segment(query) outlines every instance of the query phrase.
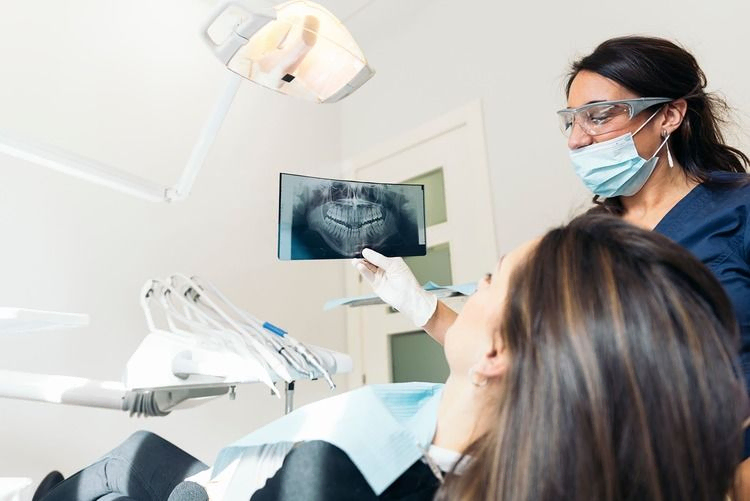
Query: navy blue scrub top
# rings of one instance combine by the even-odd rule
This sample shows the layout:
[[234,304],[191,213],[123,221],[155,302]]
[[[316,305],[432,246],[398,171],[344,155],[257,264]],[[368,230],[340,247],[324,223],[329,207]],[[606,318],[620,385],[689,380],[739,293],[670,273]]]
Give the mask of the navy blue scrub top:
[[712,176],[709,182],[697,186],[681,200],[668,212],[654,229],[686,248],[705,264],[720,281],[731,300],[738,320],[741,337],[740,361],[750,390],[750,183],[743,186],[727,184],[747,177],[741,174],[727,173],[717,173]]

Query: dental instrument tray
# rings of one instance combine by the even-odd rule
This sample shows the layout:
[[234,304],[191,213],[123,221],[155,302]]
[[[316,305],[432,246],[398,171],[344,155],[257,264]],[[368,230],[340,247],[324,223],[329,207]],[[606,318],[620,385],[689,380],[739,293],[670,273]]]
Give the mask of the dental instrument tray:
[[88,325],[89,321],[88,315],[84,314],[58,312],[9,307],[0,307],[0,334],[13,334],[58,329],[64,329],[80,327]]
[[[79,377],[33,373],[0,369],[0,397],[43,402],[120,410],[135,416],[165,416],[173,410],[193,407],[227,394],[233,399],[238,384],[263,383],[277,396],[281,397],[277,383],[283,383],[285,413],[292,411],[295,381],[321,379],[334,389],[333,375],[352,371],[352,359],[346,354],[303,343],[278,326],[262,321],[235,305],[210,282],[176,273],[164,280],[148,280],[142,289],[140,299],[148,328],[147,334],[128,361],[121,381],[102,381]],[[0,334],[75,327],[88,325],[88,315],[33,310],[0,307]],[[158,313],[162,320],[157,323],[153,313]]]
[[338,259],[361,257],[362,249],[369,248],[388,256],[426,256],[426,237],[424,184],[392,184],[320,178],[281,173],[279,194],[278,255],[279,260]]

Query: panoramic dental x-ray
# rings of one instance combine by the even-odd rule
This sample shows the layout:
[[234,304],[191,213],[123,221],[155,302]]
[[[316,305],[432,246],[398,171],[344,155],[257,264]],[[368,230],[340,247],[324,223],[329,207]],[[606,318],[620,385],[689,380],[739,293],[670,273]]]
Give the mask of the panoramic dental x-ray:
[[280,177],[279,238],[278,257],[282,260],[331,259],[361,257],[363,248],[370,248],[388,256],[420,256],[426,254],[424,185],[392,184],[349,181],[302,176],[282,173]]

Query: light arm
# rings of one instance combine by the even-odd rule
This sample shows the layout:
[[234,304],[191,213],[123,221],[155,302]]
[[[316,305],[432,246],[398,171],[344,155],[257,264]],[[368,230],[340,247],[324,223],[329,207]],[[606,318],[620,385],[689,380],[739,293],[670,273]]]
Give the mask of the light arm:
[[228,71],[224,90],[217,100],[211,114],[202,129],[199,137],[192,150],[191,155],[179,180],[175,186],[167,190],[165,196],[166,201],[184,200],[189,194],[213,142],[229,110],[242,80],[241,76]]
[[0,131],[0,152],[39,165],[152,202],[168,202],[182,200],[187,197],[204,162],[210,148],[228,112],[241,81],[241,77],[228,71],[227,81],[224,90],[218,99],[193,148],[189,159],[178,182],[172,187],[165,187],[151,181],[137,177],[125,171],[102,163],[55,147],[17,138]]

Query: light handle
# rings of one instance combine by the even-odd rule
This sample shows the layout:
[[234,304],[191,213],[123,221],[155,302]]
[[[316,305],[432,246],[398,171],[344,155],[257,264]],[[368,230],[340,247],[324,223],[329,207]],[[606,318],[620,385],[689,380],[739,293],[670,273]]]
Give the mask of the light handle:
[[[230,0],[219,5],[208,17],[201,29],[201,36],[206,44],[223,64],[226,66],[238,50],[248,42],[249,38],[269,22],[276,19],[275,13],[271,12],[263,13],[257,13],[249,11],[245,5],[238,1]],[[231,7],[235,7],[243,11],[247,16],[246,20],[234,27],[226,39],[220,43],[213,39],[209,33],[210,29],[222,15],[226,13]]]

